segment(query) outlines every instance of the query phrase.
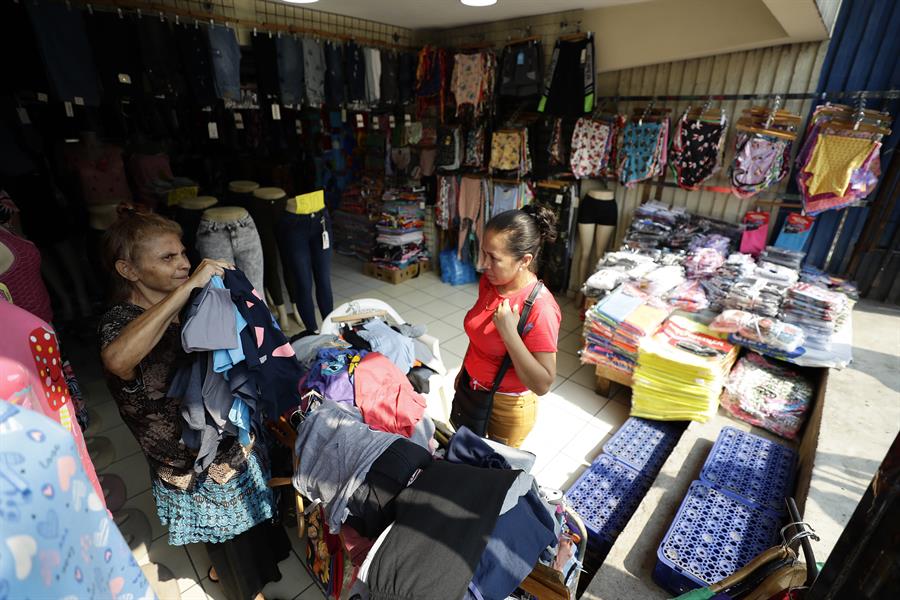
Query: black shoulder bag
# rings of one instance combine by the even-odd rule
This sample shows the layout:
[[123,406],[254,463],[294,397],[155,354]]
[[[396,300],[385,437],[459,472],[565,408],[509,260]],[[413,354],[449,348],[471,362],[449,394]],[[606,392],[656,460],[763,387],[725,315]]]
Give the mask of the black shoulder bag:
[[[463,366],[458,386],[453,399],[450,420],[455,429],[464,425],[481,437],[486,437],[495,394],[512,363],[511,358],[507,352],[502,361],[490,391],[473,390],[470,381],[469,375]],[[543,286],[542,282],[538,281],[526,301],[521,313],[517,329],[519,335],[523,336],[523,331],[532,307]]]

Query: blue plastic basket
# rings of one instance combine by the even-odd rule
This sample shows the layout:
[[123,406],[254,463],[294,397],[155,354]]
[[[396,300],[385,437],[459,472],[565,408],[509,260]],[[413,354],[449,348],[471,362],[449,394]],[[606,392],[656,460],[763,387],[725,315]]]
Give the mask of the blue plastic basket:
[[700,479],[719,489],[734,493],[755,506],[769,510],[780,516],[785,512],[784,498],[793,494],[794,470],[796,459],[796,451],[753,434],[730,427],[723,427],[700,473]]
[[686,422],[676,421],[657,421],[630,416],[626,421],[603,447],[603,451],[646,476],[654,478],[677,443],[686,426]]
[[650,479],[643,476],[637,471],[606,454],[600,454],[594,462],[565,493],[570,506],[581,516],[591,538],[613,542],[625,526],[652,483]]
[[777,543],[780,521],[768,511],[761,510],[728,493],[716,489],[701,481],[694,481],[691,486],[657,552],[658,561],[653,573],[653,580],[675,596],[720,581],[745,565],[757,555]]

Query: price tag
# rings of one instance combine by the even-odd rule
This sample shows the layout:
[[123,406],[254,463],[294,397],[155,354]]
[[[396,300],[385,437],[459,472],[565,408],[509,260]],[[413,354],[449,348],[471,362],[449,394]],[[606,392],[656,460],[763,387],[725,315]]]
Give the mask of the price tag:
[[330,240],[329,235],[327,231],[323,231],[322,236],[322,245],[323,249],[329,249],[330,247]]
[[81,97],[76,96],[73,100],[74,100],[74,104],[80,106],[84,106],[84,99]]
[[208,122],[208,129],[209,139],[219,139],[218,127],[216,122]]
[[347,121],[347,114],[346,109],[341,108],[341,121],[342,123],[346,123]]
[[424,201],[420,201],[419,204],[419,208],[423,210],[425,209],[426,205]]
[[580,55],[580,63],[583,64],[585,63],[586,59],[586,48],[583,48]]
[[520,51],[517,53],[516,60],[516,64],[519,66],[524,65],[525,61],[525,55],[524,51]]
[[65,112],[67,117],[71,118],[74,117],[74,112],[73,108],[72,103],[67,101],[68,102],[64,102],[64,106]]
[[280,106],[276,103],[273,103],[271,106],[272,116],[273,120],[281,120]]
[[46,93],[42,93],[38,92],[36,95],[38,101],[46,103],[48,102],[48,96]]
[[361,128],[360,129],[364,128],[364,118],[362,114],[358,113],[357,112],[356,118],[356,122],[357,128]]
[[303,134],[302,122],[300,119],[296,119],[295,122],[295,126],[296,132],[299,136]]
[[395,129],[396,123],[395,116],[393,115],[389,115],[389,127],[393,129],[394,127]]
[[242,130],[245,128],[243,120],[242,113],[236,111],[233,113],[235,124],[236,130]]
[[561,194],[556,194],[555,199],[555,203],[558,204],[562,204],[563,200],[563,195]]
[[27,125],[31,124],[31,122],[27,110],[23,107],[18,107],[17,110],[20,121],[23,125]]
[[405,119],[405,123],[408,127],[410,125],[412,121],[411,116],[408,112],[404,115]]

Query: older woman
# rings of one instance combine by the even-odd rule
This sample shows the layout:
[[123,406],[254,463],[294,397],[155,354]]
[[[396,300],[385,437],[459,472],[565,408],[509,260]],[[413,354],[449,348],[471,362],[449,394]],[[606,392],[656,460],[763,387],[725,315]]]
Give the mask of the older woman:
[[228,600],[262,599],[262,587],[281,578],[277,563],[288,556],[290,544],[283,529],[271,524],[274,497],[267,485],[268,474],[267,457],[261,444],[240,445],[236,438],[224,438],[212,463],[201,474],[194,471],[196,452],[182,443],[180,400],[166,396],[175,371],[190,358],[182,349],[178,316],[193,289],[204,286],[213,275],[222,275],[230,265],[216,260],[203,260],[191,274],[178,224],[157,215],[126,212],[105,233],[104,252],[112,280],[115,303],[103,317],[100,326],[101,358],[107,374],[107,383],[123,419],[138,442],[150,466],[152,488],[161,522],[169,527],[169,544],[176,545],[205,542],[212,567],[209,574],[211,581],[219,581]]

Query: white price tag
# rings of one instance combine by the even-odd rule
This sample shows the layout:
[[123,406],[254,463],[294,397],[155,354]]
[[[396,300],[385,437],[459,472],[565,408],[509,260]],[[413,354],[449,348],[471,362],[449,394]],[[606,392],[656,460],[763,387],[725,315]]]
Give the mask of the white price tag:
[[67,117],[71,118],[74,117],[74,112],[73,107],[71,102],[64,102],[64,106],[65,112]]
[[357,128],[364,128],[364,118],[362,114],[358,113],[356,116],[356,122]]
[[419,208],[423,210],[425,209],[426,205],[424,201],[420,201],[419,204]]
[[31,124],[31,122],[27,110],[23,107],[18,107],[17,110],[20,121],[23,125],[27,125]]
[[273,120],[281,120],[280,106],[276,103],[273,103],[271,106]]
[[40,92],[36,94],[37,98],[38,101],[46,103],[48,102],[48,95],[45,93],[40,93]]
[[296,119],[295,122],[295,126],[296,132],[299,136],[303,134],[302,122],[300,119]]
[[235,128],[238,130],[242,130],[245,128],[243,120],[242,113],[236,111],[233,113],[235,124]]
[[395,117],[394,115],[390,115],[389,118],[389,127],[393,129],[394,127],[395,129],[396,123]]
[[84,106],[84,99],[81,97],[76,96],[73,100],[74,100],[74,104],[80,106]]
[[330,240],[329,235],[327,231],[323,231],[322,236],[322,245],[323,249],[329,249],[330,247]]
[[407,113],[403,116],[405,117],[405,122],[407,126],[411,124],[412,121],[411,116],[409,113]]
[[341,109],[341,121],[342,123],[346,123],[347,121],[347,114],[346,109]]
[[216,122],[208,122],[208,130],[209,138],[214,140],[219,138],[218,128]]
[[586,48],[582,49],[580,57],[580,63],[583,64],[585,63],[586,59]]
[[555,200],[556,204],[562,204],[563,200],[563,196],[562,194],[558,194],[555,196]]

